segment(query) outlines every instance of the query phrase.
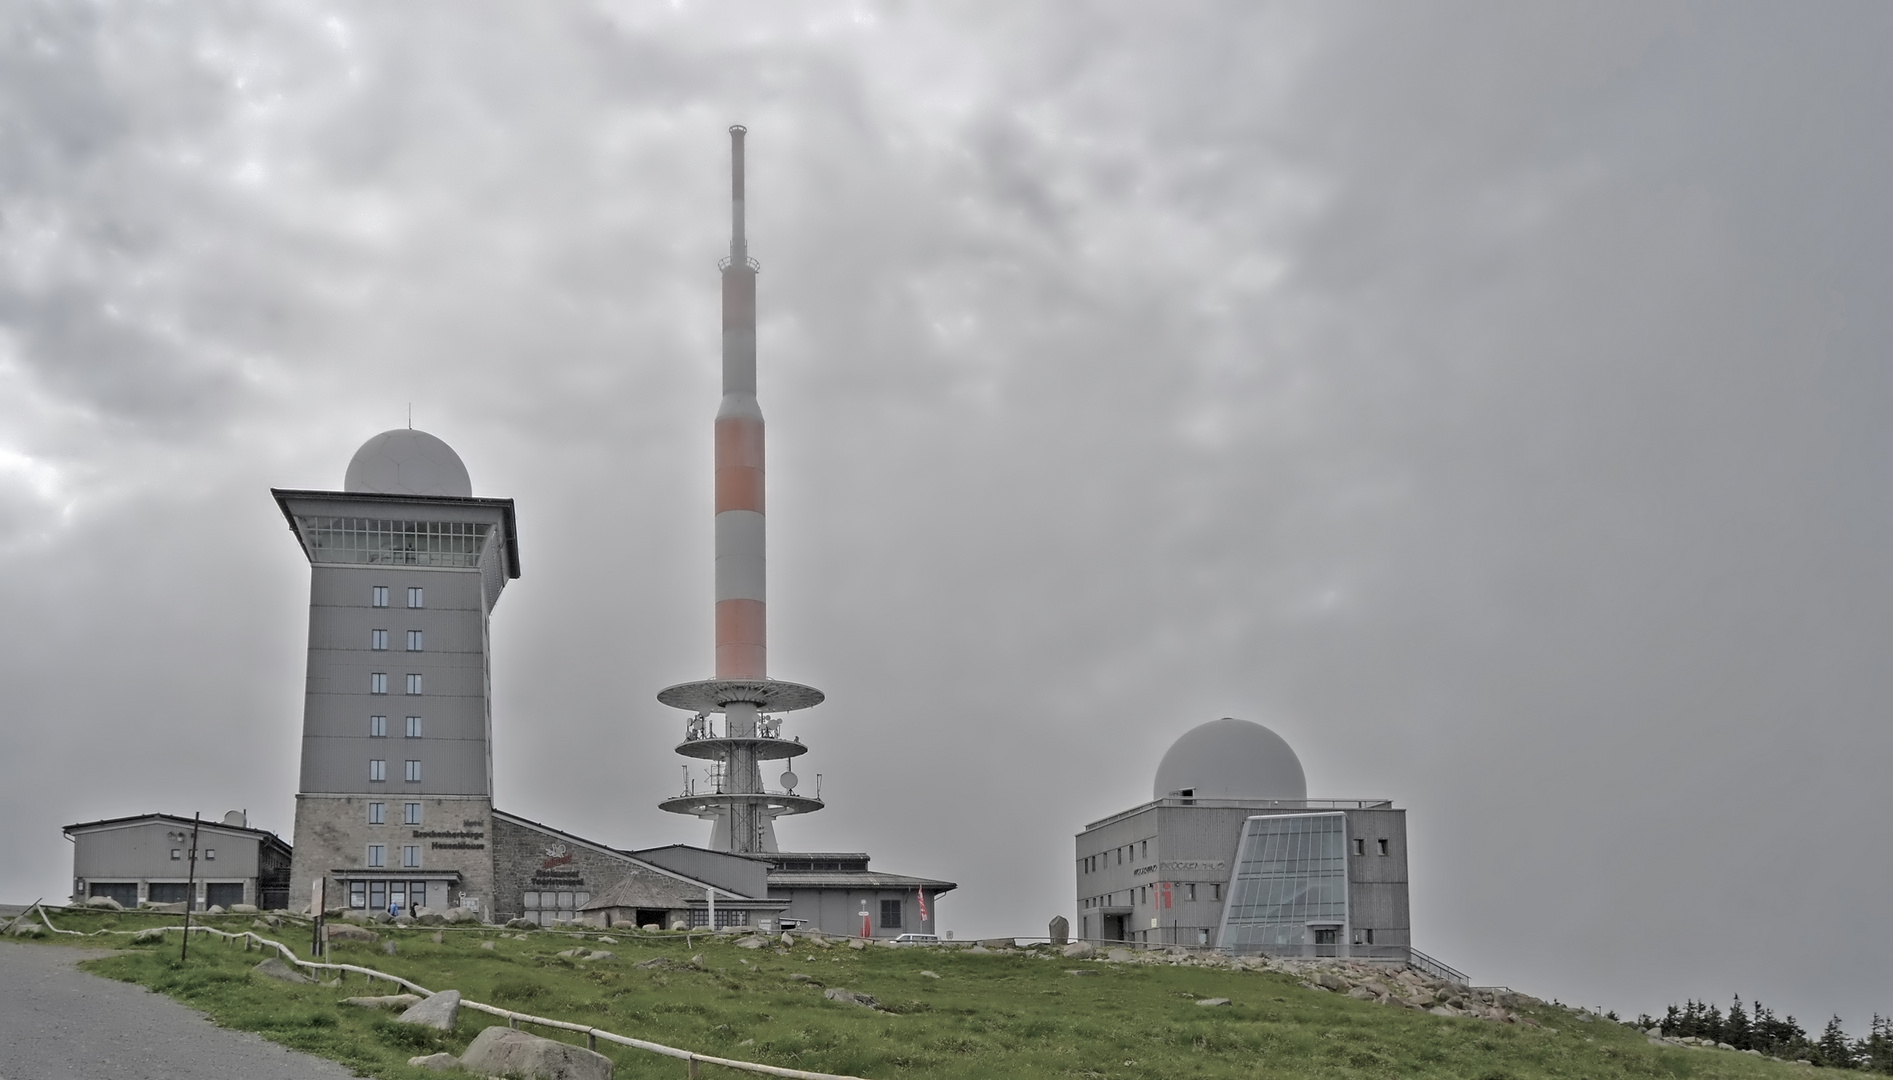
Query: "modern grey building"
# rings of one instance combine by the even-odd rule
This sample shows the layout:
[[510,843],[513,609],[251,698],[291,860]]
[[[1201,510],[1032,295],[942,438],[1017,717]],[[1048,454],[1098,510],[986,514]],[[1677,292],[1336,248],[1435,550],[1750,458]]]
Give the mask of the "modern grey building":
[[326,879],[329,906],[480,906],[492,896],[492,774],[488,621],[506,583],[521,574],[513,500],[473,497],[467,470],[447,444],[424,432],[400,429],[374,436],[354,454],[341,491],[276,490],[272,492],[312,568],[308,660],[290,903],[308,904],[315,879]]
[[1411,950],[1405,812],[1385,800],[1309,800],[1300,761],[1280,736],[1257,724],[1227,718],[1193,728],[1174,743],[1159,766],[1152,800],[1092,823],[1076,836],[1077,934],[1091,940],[1207,946],[1242,954],[1340,956],[1406,963]]
[[[74,844],[73,899],[108,897],[128,908],[144,902],[159,904],[190,902],[197,911],[215,905],[252,904],[262,908],[284,908],[290,879],[291,848],[272,832],[249,827],[242,811],[233,811],[220,820],[194,822],[191,818],[157,813],[72,824],[62,830]],[[190,860],[194,828],[198,853],[194,869]]]

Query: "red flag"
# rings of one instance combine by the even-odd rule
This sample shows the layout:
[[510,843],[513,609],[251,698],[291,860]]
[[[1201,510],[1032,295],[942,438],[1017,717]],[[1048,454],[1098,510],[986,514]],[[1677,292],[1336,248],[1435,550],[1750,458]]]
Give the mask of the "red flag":
[[917,893],[919,904],[919,915],[920,921],[924,924],[928,919],[928,909],[924,890],[917,889]]

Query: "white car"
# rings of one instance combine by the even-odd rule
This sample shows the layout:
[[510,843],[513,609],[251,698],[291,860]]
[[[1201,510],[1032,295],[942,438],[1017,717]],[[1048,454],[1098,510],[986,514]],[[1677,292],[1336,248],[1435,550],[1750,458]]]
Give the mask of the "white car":
[[895,940],[895,944],[931,944],[938,943],[939,939],[936,935],[930,934],[906,933],[898,936]]

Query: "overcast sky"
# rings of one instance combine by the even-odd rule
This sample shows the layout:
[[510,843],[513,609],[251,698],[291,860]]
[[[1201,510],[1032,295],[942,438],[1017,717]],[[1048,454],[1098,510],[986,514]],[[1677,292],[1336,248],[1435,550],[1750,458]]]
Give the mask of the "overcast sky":
[[1883,4],[793,4],[81,4],[0,5],[0,844],[0,898],[69,892],[67,823],[135,812],[248,809],[257,825],[290,834],[301,717],[308,569],[267,488],[336,488],[357,445],[408,418],[458,449],[480,495],[517,499],[524,567],[493,619],[497,804],[620,847],[707,840],[707,826],[654,808],[679,786],[678,715],[654,691],[710,672],[710,422],[718,400],[718,259],[727,249],[727,124],[750,126],[751,251],[761,260],[761,399],[770,424],[772,673],[823,687],[829,703],[793,719],[829,808],[780,826],[785,847],[872,852],[877,868],[959,881],[938,909],[959,936],[1037,932],[1074,905],[1073,833],[1148,796],[1156,759],[1181,731],[1226,714],[1269,724],[1299,751],[1315,796],[1390,798],[1409,810],[1415,943],[1482,981],[1630,1012],[1738,992],[1818,1023],[1891,1011],[1892,591],[1891,9]]

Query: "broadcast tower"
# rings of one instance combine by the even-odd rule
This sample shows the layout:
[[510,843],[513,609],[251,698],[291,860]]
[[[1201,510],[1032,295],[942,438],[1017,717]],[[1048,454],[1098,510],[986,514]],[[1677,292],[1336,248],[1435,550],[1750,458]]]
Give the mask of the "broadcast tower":
[[709,763],[704,777],[692,780],[687,766],[684,793],[660,802],[661,809],[713,821],[711,849],[744,854],[777,852],[774,818],[822,809],[821,799],[794,793],[798,779],[791,770],[781,774],[781,790],[766,790],[762,777],[763,762],[787,761],[807,751],[799,740],[781,737],[782,713],[818,705],[825,695],[811,687],[768,678],[766,667],[766,563],[764,493],[764,423],[757,399],[756,279],[760,265],[747,254],[744,199],[744,126],[732,126],[732,236],[729,256],[722,260],[722,397],[715,421],[715,678],[668,687],[657,695],[661,703],[691,712],[678,754]]

